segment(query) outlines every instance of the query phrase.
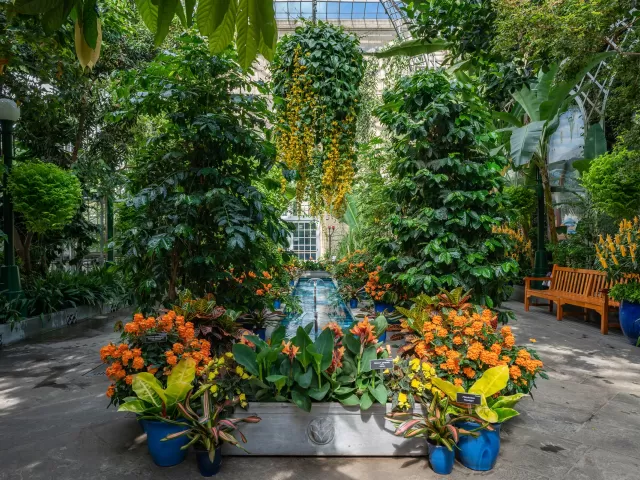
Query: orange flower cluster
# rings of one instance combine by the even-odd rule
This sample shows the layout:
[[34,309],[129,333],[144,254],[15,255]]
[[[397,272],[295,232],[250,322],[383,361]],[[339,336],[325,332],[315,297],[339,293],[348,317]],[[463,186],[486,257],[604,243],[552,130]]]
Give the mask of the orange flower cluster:
[[335,322],[330,322],[322,329],[330,329],[334,336],[334,350],[332,356],[332,362],[327,371],[330,374],[334,373],[338,368],[342,367],[342,360],[344,356],[345,349],[342,345],[343,333],[342,328]]
[[375,271],[368,273],[369,278],[365,286],[365,290],[371,297],[375,301],[381,301],[385,295],[391,287],[391,284],[388,283],[383,285],[380,284],[380,273],[382,269],[379,265]]
[[350,328],[350,332],[358,337],[362,346],[365,347],[369,345],[376,344],[378,340],[374,333],[374,325],[371,324],[368,317],[365,317],[364,319],[351,329]]
[[[135,314],[132,321],[123,327],[122,342],[118,345],[110,343],[100,349],[100,356],[103,363],[109,364],[105,372],[107,376],[114,383],[107,389],[107,396],[117,403],[123,398],[131,394],[130,386],[136,373],[145,370],[154,375],[169,375],[173,366],[177,364],[181,358],[194,358],[198,376],[210,360],[211,342],[195,339],[195,326],[190,322],[185,322],[184,316],[179,316],[172,310],[158,318],[152,317],[145,318],[142,314]],[[147,335],[155,337],[150,343],[146,341]]]
[[283,347],[282,352],[283,353],[288,356],[291,362],[293,362],[293,361],[299,352],[300,348],[292,344],[292,342],[285,342],[283,339],[282,343]]
[[436,369],[438,376],[468,388],[488,369],[500,365],[507,365],[510,370],[511,381],[508,389],[514,393],[518,391],[526,392],[530,389],[537,374],[543,373],[543,364],[531,350],[515,347],[515,338],[510,327],[504,326],[497,333],[493,326],[496,322],[496,315],[489,309],[477,309],[473,307],[462,310],[457,310],[424,304],[422,310],[409,310],[399,309],[409,318],[402,321],[399,332],[406,334],[407,344],[398,351],[402,356],[413,355],[432,364]]

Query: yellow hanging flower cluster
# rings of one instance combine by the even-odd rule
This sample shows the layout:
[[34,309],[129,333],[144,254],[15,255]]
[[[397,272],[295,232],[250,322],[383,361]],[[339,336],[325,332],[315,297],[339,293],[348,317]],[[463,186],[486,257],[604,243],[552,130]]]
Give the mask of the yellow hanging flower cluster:
[[609,233],[605,239],[601,234],[595,246],[597,258],[601,266],[604,270],[614,271],[614,273],[633,274],[639,274],[637,254],[640,241],[640,221],[637,216],[632,220],[622,220],[619,225],[619,232],[612,237]]
[[513,248],[508,251],[507,255],[517,261],[522,259],[526,259],[533,264],[533,251],[531,241],[525,238],[524,234],[520,231],[515,230],[506,225],[500,226],[493,226],[492,231],[495,234],[501,234],[507,236],[513,240]]

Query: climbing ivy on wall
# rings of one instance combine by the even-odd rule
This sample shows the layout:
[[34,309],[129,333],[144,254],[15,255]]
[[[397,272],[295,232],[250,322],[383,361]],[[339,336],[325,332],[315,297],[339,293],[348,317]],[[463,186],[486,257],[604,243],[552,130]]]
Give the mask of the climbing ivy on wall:
[[283,38],[277,46],[272,72],[274,103],[277,115],[276,134],[278,157],[296,176],[296,197],[299,205],[302,201],[309,201],[312,215],[325,211],[340,216],[345,208],[346,196],[349,192],[354,175],[356,122],[359,111],[359,86],[364,74],[364,63],[358,39],[341,28],[327,23],[320,22],[316,24],[308,23],[296,29],[294,33]]

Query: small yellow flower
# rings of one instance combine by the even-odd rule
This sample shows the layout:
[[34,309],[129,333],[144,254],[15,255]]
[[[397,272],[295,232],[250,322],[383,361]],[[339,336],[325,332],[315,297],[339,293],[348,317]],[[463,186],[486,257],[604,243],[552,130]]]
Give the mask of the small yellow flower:
[[530,338],[529,340],[531,343],[535,343],[538,341],[534,338]]
[[228,358],[233,358],[233,353],[231,352],[226,352],[225,355]]
[[217,394],[218,390],[218,385],[215,385],[214,383],[214,385],[210,387],[210,391],[215,394]]
[[237,366],[235,370],[236,374],[240,376],[242,376],[244,373],[244,371],[242,367],[241,366]]

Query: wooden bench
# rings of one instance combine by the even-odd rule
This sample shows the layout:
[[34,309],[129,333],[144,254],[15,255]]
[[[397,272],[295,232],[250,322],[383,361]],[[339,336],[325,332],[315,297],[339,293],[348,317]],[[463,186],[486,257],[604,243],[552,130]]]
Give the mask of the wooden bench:
[[[543,298],[549,301],[549,311],[553,312],[553,303],[557,303],[557,320],[562,320],[564,313],[563,305],[572,305],[585,308],[594,310],[601,315],[601,334],[608,334],[609,325],[609,310],[619,307],[619,303],[609,298],[608,291],[616,282],[607,280],[606,272],[584,269],[576,269],[554,265],[551,277],[525,277],[525,311],[529,311],[531,297]],[[531,281],[547,281],[551,283],[548,289],[540,289],[532,288]],[[629,278],[625,278],[619,282],[626,283]],[[611,326],[619,326],[619,324],[611,324]]]

